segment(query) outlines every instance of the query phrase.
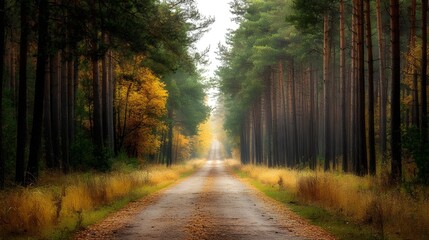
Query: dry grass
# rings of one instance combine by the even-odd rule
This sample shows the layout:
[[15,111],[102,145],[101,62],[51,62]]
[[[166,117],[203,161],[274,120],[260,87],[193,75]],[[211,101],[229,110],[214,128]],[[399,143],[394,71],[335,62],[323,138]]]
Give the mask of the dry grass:
[[410,194],[409,188],[406,192],[404,187],[400,188],[390,188],[385,185],[380,177],[359,177],[349,174],[343,174],[307,171],[300,171],[281,168],[271,168],[249,165],[241,166],[237,161],[229,160],[228,163],[231,167],[238,169],[243,172],[248,176],[261,182],[273,186],[277,186],[281,189],[285,189],[291,193],[304,203],[315,204],[322,207],[342,214],[359,223],[368,224],[372,225],[382,233],[394,238],[409,239],[428,239],[429,235],[429,190],[424,187],[414,187]]
[[179,179],[182,175],[190,172],[203,165],[204,160],[193,160],[184,164],[175,166],[168,168],[164,166],[151,166],[138,171],[126,172],[115,172],[103,174],[98,173],[90,174],[53,175],[43,176],[38,186],[27,188],[21,188],[0,192],[0,239],[6,239],[12,236],[26,235],[35,236],[40,236],[52,231],[56,226],[65,225],[64,223],[73,219],[72,226],[66,226],[67,228],[74,227],[81,224],[83,213],[88,212],[125,197],[145,186],[166,185]]

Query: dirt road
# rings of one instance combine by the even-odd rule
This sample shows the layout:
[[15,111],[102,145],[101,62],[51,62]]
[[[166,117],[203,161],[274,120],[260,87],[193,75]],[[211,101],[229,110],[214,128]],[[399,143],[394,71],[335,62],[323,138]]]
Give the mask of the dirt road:
[[263,196],[255,190],[236,179],[226,170],[223,162],[220,157],[219,143],[214,142],[207,164],[195,174],[151,200],[140,212],[133,213],[138,207],[132,208],[122,214],[120,212],[105,221],[79,234],[78,239],[206,239],[333,239],[327,233],[317,227],[312,226],[279,204]]

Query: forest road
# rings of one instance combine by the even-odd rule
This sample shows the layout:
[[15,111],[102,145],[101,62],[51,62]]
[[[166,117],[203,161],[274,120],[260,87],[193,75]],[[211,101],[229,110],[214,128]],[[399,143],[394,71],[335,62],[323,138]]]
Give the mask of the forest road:
[[219,142],[214,142],[211,149],[207,163],[193,175],[163,192],[156,198],[137,212],[133,212],[136,208],[132,208],[123,214],[119,212],[102,222],[78,234],[77,239],[119,239],[123,240],[148,239],[220,239],[224,240],[231,239],[248,239],[252,240],[267,239],[333,239],[329,234],[317,227],[313,226],[273,200],[267,198],[263,194],[243,183],[228,172],[220,155],[220,146]]

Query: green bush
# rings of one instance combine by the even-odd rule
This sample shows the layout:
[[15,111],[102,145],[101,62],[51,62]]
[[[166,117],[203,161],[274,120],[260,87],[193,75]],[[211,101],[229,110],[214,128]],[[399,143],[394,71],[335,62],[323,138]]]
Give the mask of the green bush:
[[420,130],[416,126],[412,126],[404,129],[403,128],[402,145],[404,149],[404,153],[410,155],[414,160],[416,164],[417,170],[417,180],[422,183],[429,184],[429,154],[428,143],[424,147],[422,144],[422,138]]

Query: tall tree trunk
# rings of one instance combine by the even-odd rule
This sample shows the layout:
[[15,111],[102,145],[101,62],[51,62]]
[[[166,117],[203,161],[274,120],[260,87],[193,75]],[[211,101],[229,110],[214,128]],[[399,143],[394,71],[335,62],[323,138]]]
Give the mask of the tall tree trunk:
[[74,140],[75,130],[75,108],[74,89],[75,91],[74,84],[75,86],[74,81],[75,80],[74,73],[75,71],[74,64],[75,66],[73,53],[70,46],[68,48],[67,69],[68,73],[67,74],[67,103],[68,117],[67,121],[68,125],[68,137],[69,149]]
[[317,161],[317,137],[316,132],[317,132],[315,116],[316,116],[315,104],[315,80],[313,76],[313,68],[312,63],[309,68],[310,93],[310,115],[309,119],[310,129],[310,136],[309,134],[310,139],[309,143],[310,149],[310,169],[314,170],[316,169]]
[[47,168],[49,169],[53,169],[55,165],[54,166],[55,157],[53,148],[52,133],[52,129],[51,106],[51,101],[50,74],[46,74],[50,71],[50,67],[48,62],[47,65],[45,74],[44,107],[43,113],[44,112],[44,126],[45,148],[45,163]]
[[291,79],[292,97],[293,101],[292,102],[292,112],[293,132],[293,142],[294,148],[293,150],[294,154],[293,156],[294,160],[293,167],[295,167],[299,162],[298,153],[299,155],[298,146],[298,137],[297,116],[297,112],[296,107],[298,99],[296,97],[295,75],[295,68],[293,58],[290,62],[291,73],[290,75]]
[[358,106],[357,95],[358,69],[357,58],[358,60],[357,39],[358,32],[357,15],[357,5],[356,0],[353,0],[352,13],[353,11],[352,18],[352,39],[351,62],[351,73],[350,102],[350,115],[351,129],[350,140],[351,152],[350,150],[351,156],[352,170],[355,174],[357,172],[358,152],[358,147],[357,149],[358,141],[358,124],[356,116],[357,116]]
[[65,82],[66,86],[66,92],[64,92],[67,106],[66,110],[66,114],[67,118],[63,120],[68,121],[64,131],[67,131],[67,150],[66,170],[67,172],[70,165],[70,148],[73,143],[74,139],[75,131],[75,92],[74,94],[75,88],[75,75],[74,77],[75,69],[75,64],[74,60],[77,59],[74,55],[77,54],[76,47],[77,49],[77,43],[73,39],[73,33],[70,25],[73,20],[70,16],[70,10],[67,10],[66,13],[66,53],[67,53],[66,57],[67,77]]
[[279,162],[278,155],[278,134],[279,136],[278,127],[278,114],[277,109],[278,111],[277,104],[277,95],[276,79],[274,73],[273,75],[273,70],[271,70],[272,82],[271,86],[272,99],[271,97],[272,105],[272,116],[271,116],[273,127],[272,138],[273,160],[273,164],[274,166],[278,166],[278,160]]
[[371,175],[375,175],[376,171],[376,166],[375,143],[374,116],[374,78],[373,61],[372,38],[371,17],[370,0],[364,0],[365,6],[365,11],[366,33],[367,54],[368,74],[368,139],[369,161],[369,171]]
[[380,64],[379,68],[380,80],[379,79],[380,85],[380,148],[382,159],[385,159],[387,148],[387,135],[386,137],[387,129],[387,81],[385,72],[386,70],[384,42],[382,22],[381,5],[381,0],[377,0],[376,4],[377,10],[377,24],[378,44]]
[[69,163],[69,131],[68,126],[69,128],[68,118],[69,120],[68,113],[68,78],[69,80],[67,67],[68,51],[62,50],[61,54],[61,58],[60,62],[61,62],[61,100],[61,144],[62,156],[63,171],[66,172],[68,171]]
[[400,113],[400,40],[399,17],[399,0],[390,0],[390,16],[391,38],[392,66],[391,64],[391,68],[392,74],[391,105],[391,155],[392,159],[391,170],[391,178],[393,183],[400,183],[402,176],[401,147]]
[[427,98],[427,16],[428,4],[428,0],[422,0],[422,71],[421,88],[422,108],[421,115],[422,121],[421,119],[422,135],[422,146],[425,148],[428,140],[428,133]]
[[95,7],[96,0],[91,0],[91,9],[93,14],[92,18],[93,31],[91,45],[92,43],[92,62],[93,92],[93,134],[95,146],[95,156],[98,158],[100,167],[105,164],[102,161],[101,157],[103,146],[103,140],[102,113],[102,109],[100,95],[100,87],[99,68],[98,45],[98,26],[96,20],[97,15],[97,11]]
[[[286,129],[285,120],[286,116],[285,107],[285,98],[284,77],[284,68],[283,64],[284,60],[282,59],[281,58],[278,62],[279,76],[278,86],[279,94],[279,110],[280,116],[279,123],[280,127],[279,132],[280,139],[279,140],[279,144],[278,148],[279,148],[281,160],[281,165],[283,166],[287,166],[287,160],[286,153],[287,155],[286,149],[287,145],[286,136]],[[262,97],[261,100],[262,102]]]
[[[417,70],[415,66],[416,62],[414,56],[413,59],[409,65],[411,65],[412,66],[408,66],[412,69],[412,76],[413,80],[412,85],[412,124],[417,127],[419,128],[420,127],[419,120],[420,122],[419,106],[418,81]],[[409,54],[413,54],[412,53],[415,48],[416,44],[416,0],[412,0],[411,2],[410,11],[410,37],[409,50]]]
[[326,14],[324,17],[324,26],[323,61],[323,69],[324,67],[323,76],[324,86],[325,108],[325,159],[324,170],[326,171],[330,169],[331,155],[331,148],[330,125],[331,116],[330,115],[330,98],[329,94],[330,86],[330,66],[329,68],[330,62],[330,47],[329,30],[330,32],[329,25],[329,15]]
[[366,134],[365,111],[365,68],[364,45],[364,17],[363,0],[358,0],[358,49],[359,83],[358,81],[359,90],[358,88],[359,94],[358,110],[359,124],[359,155],[358,174],[363,175],[367,174],[368,167],[367,164],[367,157]]
[[342,106],[342,163],[342,168],[344,172],[348,172],[348,136],[347,131],[348,127],[347,124],[347,120],[346,93],[346,88],[345,57],[345,27],[344,20],[345,22],[344,11],[344,0],[341,0],[340,3],[340,80],[342,83],[342,102],[341,100]]
[[[101,84],[101,91],[102,111],[103,141],[109,149],[111,148],[109,140],[110,136],[109,138],[108,113],[108,81],[109,78],[108,73],[107,52],[105,52],[102,57],[101,61],[102,68],[101,66],[102,71]],[[102,37],[103,44],[106,44],[106,34],[104,33],[103,32]]]
[[4,189],[5,185],[5,163],[3,147],[3,107],[2,109],[3,101],[2,103],[3,97],[3,76],[5,64],[4,62],[5,58],[5,5],[5,1],[3,0],[1,1],[0,2],[0,189]]
[[26,180],[27,184],[35,182],[38,178],[39,172],[39,157],[42,134],[42,128],[40,127],[43,123],[43,103],[45,92],[44,93],[45,88],[46,64],[48,57],[48,50],[47,46],[48,36],[48,21],[49,15],[48,4],[48,0],[39,0],[39,11],[38,48],[36,72],[35,93],[34,97],[33,120],[31,136],[29,156]]
[[28,15],[28,0],[21,0],[21,11],[20,22],[21,26],[20,49],[19,72],[19,88],[18,111],[17,143],[16,160],[16,167],[15,180],[18,184],[23,185],[25,177],[25,157],[27,138],[27,61],[28,39],[28,23],[27,19]]
[[272,125],[272,110],[271,103],[272,89],[271,84],[272,86],[272,80],[270,77],[270,73],[267,69],[264,74],[265,90],[265,110],[266,132],[266,136],[267,140],[266,142],[267,158],[268,166],[272,167],[274,164],[273,160],[272,145],[273,145],[272,140],[272,134],[273,130]]
[[52,137],[52,141],[54,157],[53,167],[57,169],[62,169],[62,162],[60,158],[60,138],[59,140],[60,134],[60,96],[59,73],[59,66],[58,62],[59,58],[59,54],[58,52],[50,57],[50,77],[51,111],[51,115]]
[[170,107],[167,114],[170,122],[168,128],[168,137],[166,157],[167,167],[169,167],[172,165],[173,161],[173,130],[174,126],[173,121],[173,112]]
[[111,50],[108,53],[108,77],[109,75],[108,82],[108,98],[107,105],[108,114],[107,118],[108,130],[108,143],[112,151],[114,150],[114,137],[115,139],[114,132],[114,111],[113,113],[114,107],[114,87],[115,83],[113,67],[113,54]]

